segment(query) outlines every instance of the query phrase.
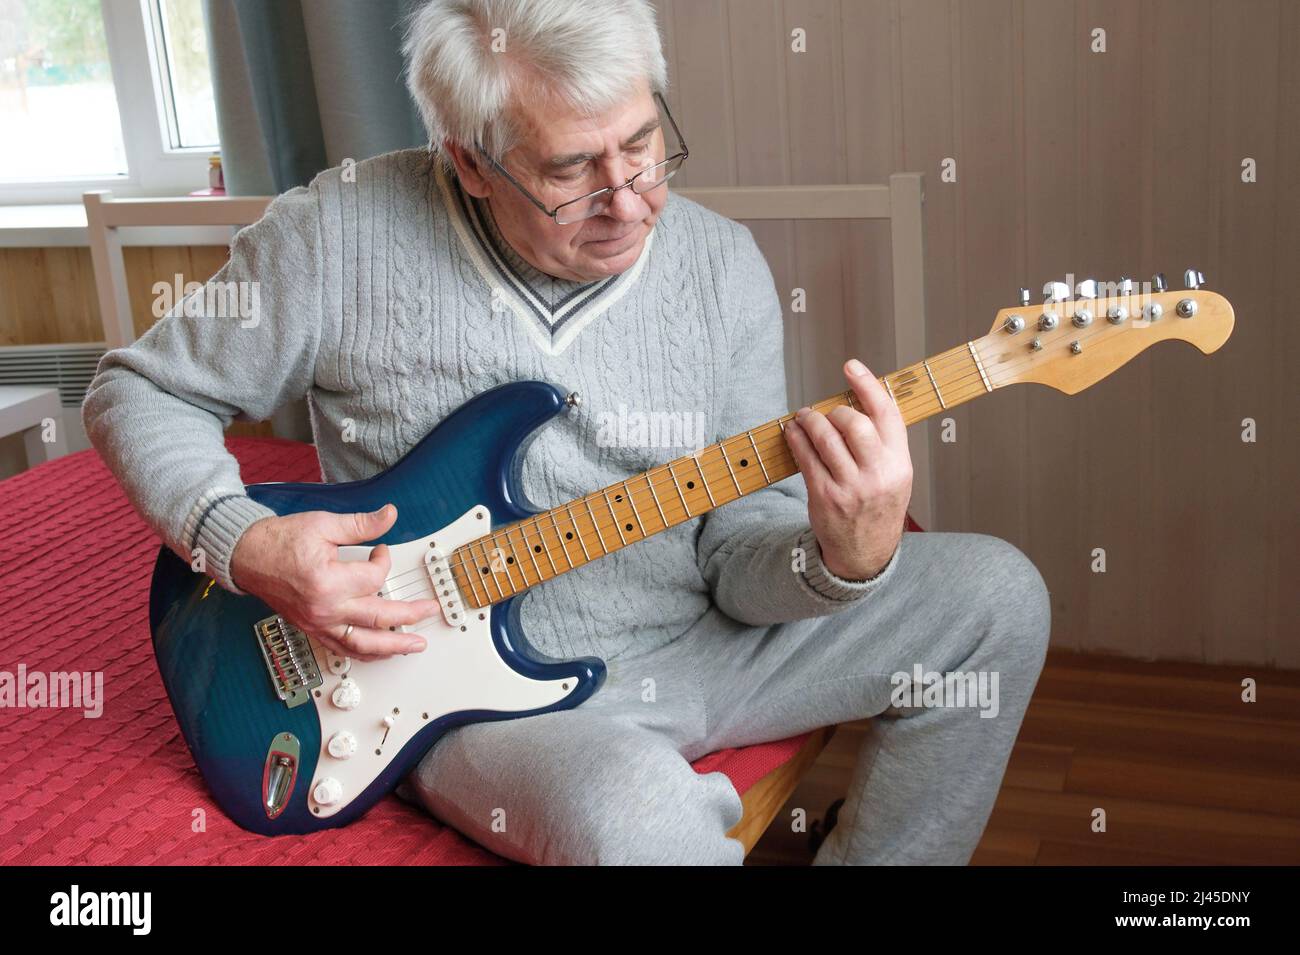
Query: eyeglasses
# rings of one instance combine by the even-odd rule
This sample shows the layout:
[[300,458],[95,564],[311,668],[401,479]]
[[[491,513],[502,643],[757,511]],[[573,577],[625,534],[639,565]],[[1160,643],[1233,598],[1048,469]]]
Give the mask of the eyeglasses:
[[680,150],[662,161],[639,172],[618,186],[604,188],[565,202],[551,209],[533,195],[493,157],[481,145],[477,146],[479,152],[536,207],[559,225],[566,225],[602,214],[608,209],[616,192],[624,188],[631,188],[635,194],[642,195],[666,183],[680,168],[689,155],[689,150],[661,95],[656,92],[654,98],[662,109],[680,145]]

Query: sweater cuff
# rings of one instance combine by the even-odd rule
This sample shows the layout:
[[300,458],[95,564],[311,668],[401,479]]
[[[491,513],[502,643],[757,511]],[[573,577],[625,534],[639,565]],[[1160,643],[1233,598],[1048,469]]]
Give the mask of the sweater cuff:
[[898,562],[898,554],[901,549],[901,542],[880,572],[870,579],[863,581],[846,580],[837,576],[826,568],[823,562],[819,543],[810,526],[801,534],[798,544],[807,556],[806,568],[800,575],[802,582],[817,594],[829,600],[845,602],[860,599],[883,585],[893,573],[894,568]]
[[252,500],[242,489],[237,490],[215,489],[205,492],[190,513],[185,523],[181,542],[189,549],[189,559],[193,561],[194,551],[200,551],[203,557],[204,572],[215,579],[223,588],[239,596],[245,593],[233,583],[230,570],[230,560],[241,537],[248,527],[262,518],[276,516],[276,512]]

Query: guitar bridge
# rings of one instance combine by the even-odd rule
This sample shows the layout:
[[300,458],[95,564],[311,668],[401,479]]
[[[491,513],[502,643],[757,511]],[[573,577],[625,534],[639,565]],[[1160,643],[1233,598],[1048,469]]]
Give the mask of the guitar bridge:
[[254,630],[277,696],[291,709],[309,701],[311,690],[321,685],[323,681],[313,650],[305,634],[276,614],[254,624]]

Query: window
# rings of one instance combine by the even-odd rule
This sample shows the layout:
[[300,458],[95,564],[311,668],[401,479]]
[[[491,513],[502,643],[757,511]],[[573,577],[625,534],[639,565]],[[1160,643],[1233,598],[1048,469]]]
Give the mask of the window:
[[0,136],[6,145],[0,152],[0,203],[79,202],[83,190],[106,188],[119,195],[181,195],[208,186],[208,157],[218,148],[217,126],[201,0],[0,0]]
[[147,6],[151,19],[159,91],[163,101],[163,117],[171,149],[193,148],[214,150],[218,143],[217,119],[209,66],[208,44],[200,0],[150,0]]

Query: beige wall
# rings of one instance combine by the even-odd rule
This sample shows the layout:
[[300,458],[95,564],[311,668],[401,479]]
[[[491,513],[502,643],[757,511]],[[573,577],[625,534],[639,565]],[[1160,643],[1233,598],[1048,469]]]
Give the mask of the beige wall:
[[[956,411],[957,443],[932,442],[939,529],[988,532],[1013,540],[1036,560],[1053,594],[1056,646],[1148,657],[1300,665],[1300,539],[1296,380],[1300,322],[1287,307],[1300,247],[1300,2],[1281,0],[660,0],[673,79],[670,101],[693,152],[682,185],[881,182],[894,170],[927,174],[927,341],[932,352],[986,333],[996,309],[1014,304],[1014,289],[1073,274],[1108,279],[1199,267],[1237,309],[1237,331],[1222,351],[1208,358],[1176,342],[1146,353],[1089,392],[1071,399],[1035,386],[1012,388]],[[788,355],[793,397],[815,398],[836,390],[839,363],[855,352],[881,373],[893,362],[888,247],[878,228],[833,223],[755,227],[784,296],[795,286],[808,290],[808,314],[790,316]],[[1107,573],[1090,572],[1093,548],[1105,548]],[[1241,421],[1256,419],[1258,442],[1242,443]],[[1090,52],[1093,28],[1105,29],[1107,53]],[[1258,182],[1240,181],[1245,157],[1258,162]],[[806,30],[807,53],[791,52],[793,29]],[[957,182],[940,182],[941,162],[955,159]]]

